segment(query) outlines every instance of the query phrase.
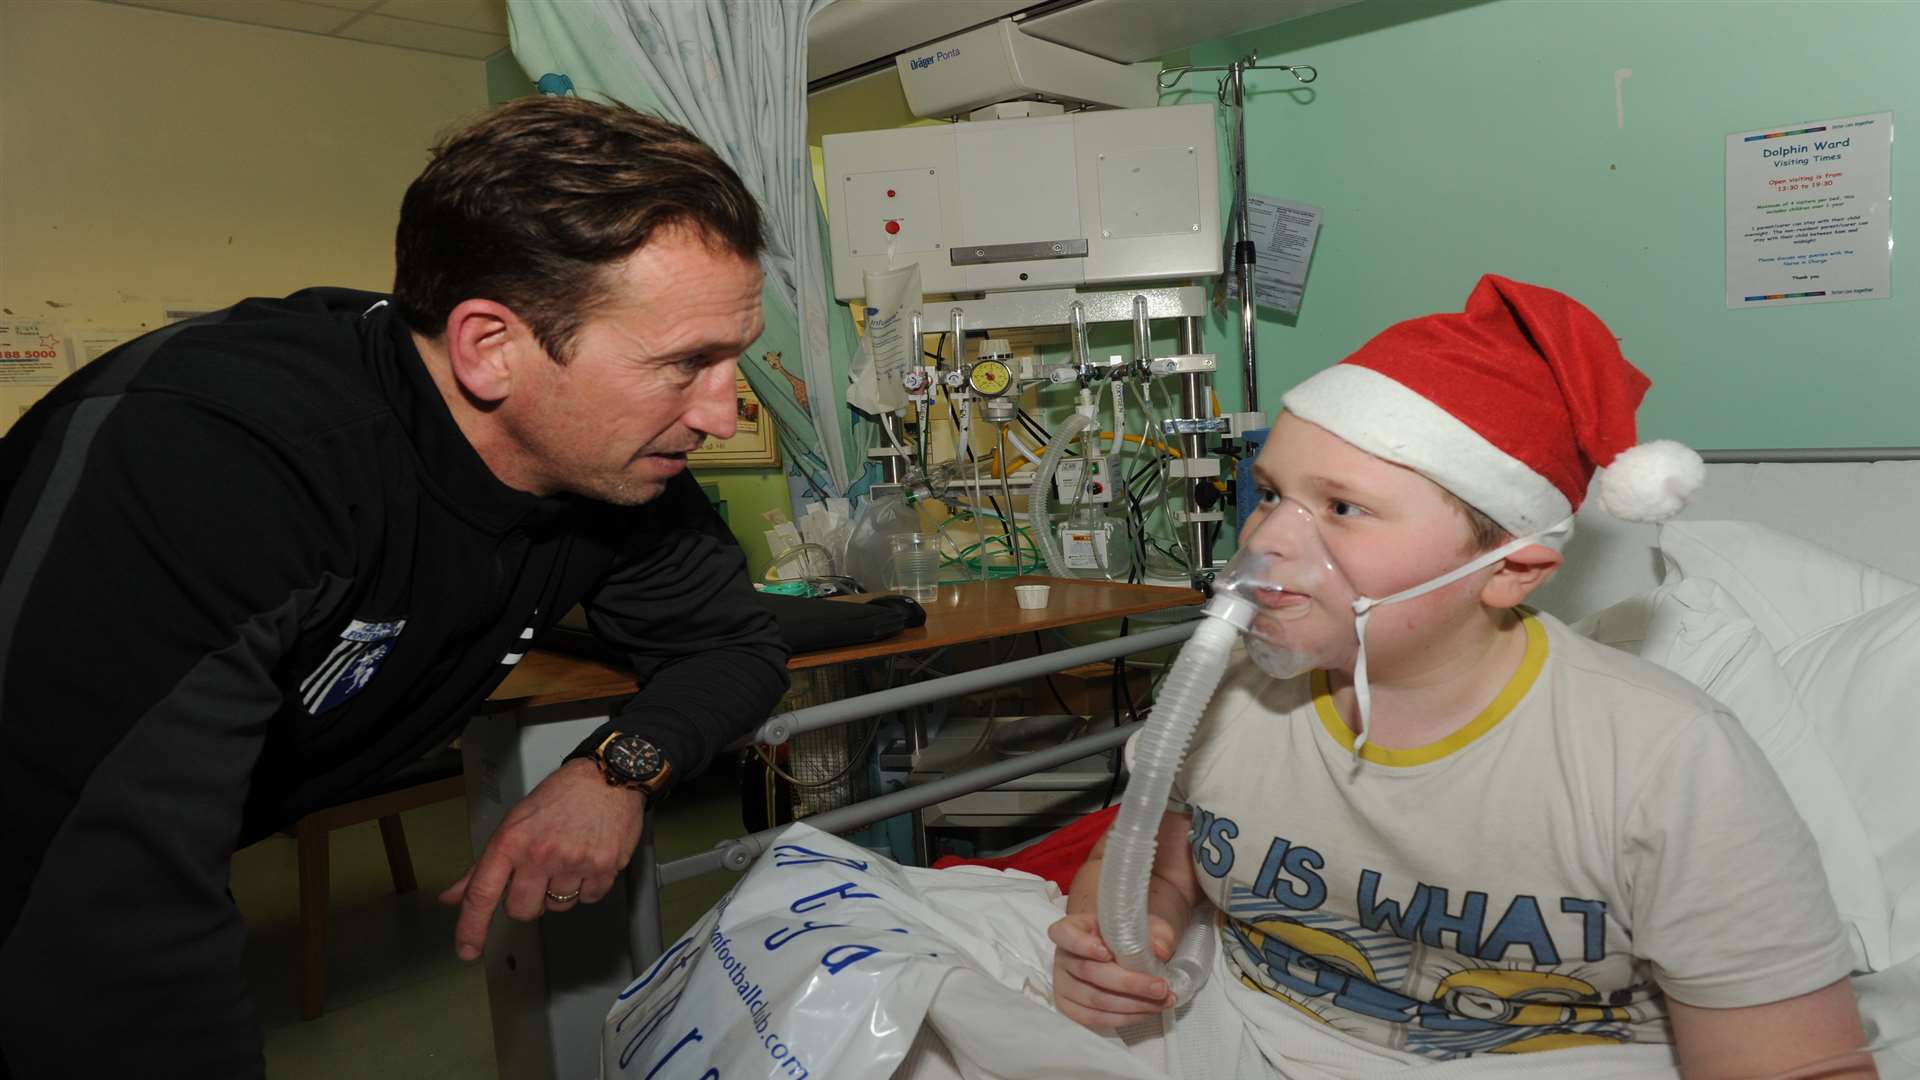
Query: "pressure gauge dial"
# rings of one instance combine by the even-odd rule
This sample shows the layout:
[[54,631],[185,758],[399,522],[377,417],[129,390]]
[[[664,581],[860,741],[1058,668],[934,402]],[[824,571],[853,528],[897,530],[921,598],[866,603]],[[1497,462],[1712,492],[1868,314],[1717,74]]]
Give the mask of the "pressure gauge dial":
[[966,383],[966,374],[958,370],[950,370],[942,373],[942,379],[945,385],[950,392],[960,391]]
[[929,380],[926,371],[919,369],[909,369],[902,374],[902,386],[908,393],[917,393],[924,390],[928,387]]
[[1012,373],[1006,362],[996,359],[985,359],[974,364],[969,375],[968,382],[975,393],[985,397],[996,397],[1006,392],[1012,384]]

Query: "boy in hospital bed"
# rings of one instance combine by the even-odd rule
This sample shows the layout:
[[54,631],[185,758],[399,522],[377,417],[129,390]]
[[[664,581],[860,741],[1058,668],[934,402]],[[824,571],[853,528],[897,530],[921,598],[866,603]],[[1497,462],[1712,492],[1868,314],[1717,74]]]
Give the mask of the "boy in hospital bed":
[[[1262,602],[1249,661],[1230,668],[1187,759],[1162,826],[1149,906],[1156,945],[1164,957],[1202,898],[1213,905],[1223,957],[1199,999],[1212,1075],[1364,1075],[1473,1055],[1557,1052],[1530,1062],[1593,1075],[1633,1063],[1675,1064],[1686,1077],[1772,1075],[1861,1046],[1863,1035],[1848,982],[1850,954],[1810,836],[1767,763],[1731,715],[1677,675],[1581,638],[1520,604],[1550,576],[1597,465],[1602,506],[1619,516],[1654,521],[1676,512],[1699,480],[1698,456],[1670,442],[1634,448],[1634,413],[1648,385],[1595,314],[1561,293],[1488,275],[1463,311],[1402,322],[1290,392],[1255,469],[1263,500],[1240,542],[1285,567],[1318,566],[1323,579]],[[1066,916],[1053,926],[1055,1004],[1068,1018],[1106,1032],[1154,1017],[1170,1005],[1164,981],[1113,964],[1094,917],[1103,843],[1073,882]],[[1310,674],[1275,679],[1288,656],[1322,660]],[[1375,600],[1356,628],[1352,597]]]

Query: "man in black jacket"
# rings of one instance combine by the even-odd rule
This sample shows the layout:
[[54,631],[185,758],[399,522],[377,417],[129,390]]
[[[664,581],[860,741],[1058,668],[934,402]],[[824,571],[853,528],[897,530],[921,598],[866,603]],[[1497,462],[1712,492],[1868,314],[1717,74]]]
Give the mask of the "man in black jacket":
[[244,927],[226,887],[231,852],[318,808],[351,797],[451,739],[544,627],[581,602],[597,635],[633,657],[642,691],[510,812],[471,870],[442,897],[461,906],[455,949],[471,960],[497,907],[521,921],[602,898],[637,844],[646,805],[766,716],[785,686],[785,650],[745,578],[743,556],[685,471],[688,450],[734,431],[736,358],[762,332],[759,211],[734,171],[686,131],[628,109],[540,97],[502,107],[443,142],[402,203],[393,297],[326,288],[253,301],[145,336],[98,360],[54,390],[0,442],[0,1043],[0,1075],[259,1075],[261,1034],[239,969]]

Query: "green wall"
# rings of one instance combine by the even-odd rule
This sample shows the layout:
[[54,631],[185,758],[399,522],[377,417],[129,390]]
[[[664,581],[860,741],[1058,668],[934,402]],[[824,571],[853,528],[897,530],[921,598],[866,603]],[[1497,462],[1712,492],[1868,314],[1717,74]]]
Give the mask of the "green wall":
[[535,88],[511,53],[504,51],[484,62],[486,85],[489,104],[496,104],[535,93]]
[[[706,469],[698,471],[699,482],[717,486],[727,505],[728,520],[747,557],[750,575],[759,580],[771,558],[764,533],[767,527],[763,514],[776,509],[791,514],[791,503],[782,469]],[[496,104],[536,92],[533,85],[511,53],[503,53],[485,62],[485,73],[489,104]],[[755,352],[782,351],[790,355],[798,354],[798,338],[789,321],[773,319],[771,309],[767,334],[753,346]]]
[[[1271,411],[1288,385],[1343,356],[1390,322],[1429,311],[1459,309],[1479,273],[1491,271],[1563,289],[1603,317],[1656,385],[1640,414],[1643,436],[1679,437],[1701,448],[1893,445],[1920,444],[1920,297],[1913,293],[1911,245],[1896,246],[1891,299],[1729,312],[1724,305],[1724,135],[1736,131],[1891,109],[1898,124],[1920,120],[1920,3],[1597,0],[1368,0],[1355,6],[1193,49],[1194,64],[1222,64],[1255,47],[1263,58],[1315,64],[1320,75],[1309,91],[1288,92],[1285,72],[1256,73],[1247,116],[1251,189],[1320,205],[1326,214],[1298,319],[1263,313],[1257,329],[1262,405]],[[1239,401],[1237,330],[1216,319],[1208,344],[1223,357],[1222,401]],[[1894,143],[1895,206],[1920,153],[1911,137]],[[1616,115],[1615,70],[1625,68],[1623,126]],[[1191,95],[1166,101],[1211,99],[1211,75]]]

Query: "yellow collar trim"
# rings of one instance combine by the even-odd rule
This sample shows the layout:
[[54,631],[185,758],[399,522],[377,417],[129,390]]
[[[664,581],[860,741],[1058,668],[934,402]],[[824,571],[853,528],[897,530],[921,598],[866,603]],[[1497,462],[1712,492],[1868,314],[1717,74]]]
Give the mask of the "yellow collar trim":
[[[1409,748],[1387,748],[1370,742],[1361,747],[1360,758],[1372,763],[1401,767],[1423,765],[1440,759],[1468,745],[1494,728],[1512,711],[1531,689],[1542,669],[1548,656],[1548,640],[1544,628],[1530,611],[1522,609],[1522,620],[1526,635],[1526,650],[1520,667],[1493,701],[1472,720],[1447,736],[1430,744]],[[1354,734],[1337,712],[1326,672],[1316,669],[1311,674],[1314,709],[1330,737],[1350,754],[1353,750]]]

